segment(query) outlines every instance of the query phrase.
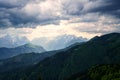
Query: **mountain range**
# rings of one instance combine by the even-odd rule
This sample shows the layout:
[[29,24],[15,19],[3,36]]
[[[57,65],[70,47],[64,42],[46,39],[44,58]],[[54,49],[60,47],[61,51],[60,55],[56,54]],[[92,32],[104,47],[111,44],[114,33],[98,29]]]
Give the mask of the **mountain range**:
[[24,45],[13,48],[6,48],[4,47],[0,48],[0,59],[4,59],[15,56],[21,54],[34,52],[37,53],[45,52],[46,51],[43,47],[34,45],[30,43],[26,44],[24,44]]
[[81,37],[77,37],[73,35],[63,35],[55,37],[54,38],[49,40],[44,37],[42,38],[37,38],[32,40],[31,42],[34,44],[43,46],[46,50],[51,51],[52,50],[56,50],[63,49],[69,46],[78,42],[80,43],[81,42],[85,42],[88,40],[85,38]]
[[62,49],[67,47],[77,42],[83,42],[87,41],[87,39],[82,37],[77,37],[73,35],[63,35],[52,38],[54,39],[49,39],[45,37],[36,38],[31,41],[26,37],[24,36],[13,36],[8,34],[2,37],[0,37],[0,43],[1,41],[0,46],[1,49],[3,47],[8,48],[13,48],[24,45],[28,43],[32,43],[32,44],[44,47],[45,50],[49,51]]
[[24,37],[17,36],[5,35],[7,36],[0,37],[0,47],[12,48],[20,46],[26,44],[30,42],[27,38],[23,36]]
[[[57,52],[51,56],[44,59],[36,64],[35,65],[24,68],[25,67],[21,67],[18,69],[13,69],[9,71],[3,72],[0,73],[0,80],[119,80],[120,78],[120,73],[119,75],[120,68],[119,70],[120,58],[120,33],[110,33],[112,34],[108,34],[101,36],[99,36],[95,37],[88,41],[83,43],[78,43],[73,46],[73,45],[70,47],[66,49],[61,50]],[[82,75],[79,75],[80,74]]]

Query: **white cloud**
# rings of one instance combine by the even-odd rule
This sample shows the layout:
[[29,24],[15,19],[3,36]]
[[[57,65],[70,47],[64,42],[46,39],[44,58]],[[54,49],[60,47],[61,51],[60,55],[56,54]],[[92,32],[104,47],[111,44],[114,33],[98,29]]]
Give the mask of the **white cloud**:
[[[60,23],[57,25],[53,24],[43,25],[38,25],[34,28],[10,28],[2,30],[0,30],[0,34],[2,35],[6,34],[17,35],[26,36],[31,40],[35,38],[37,38],[44,37],[48,39],[52,39],[57,36],[63,35],[65,34],[79,36],[77,37],[81,36],[85,38],[88,38],[89,39],[97,35],[99,35],[112,32],[120,32],[120,20],[108,15],[99,15],[99,13],[89,13],[91,14],[82,15],[79,17],[73,17],[68,20],[60,20]],[[91,19],[92,17],[92,21]]]

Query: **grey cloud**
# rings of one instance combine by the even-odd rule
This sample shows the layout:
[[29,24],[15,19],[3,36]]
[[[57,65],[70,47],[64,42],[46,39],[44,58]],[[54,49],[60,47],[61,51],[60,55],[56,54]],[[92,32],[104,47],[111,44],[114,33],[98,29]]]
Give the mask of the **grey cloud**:
[[63,1],[65,2],[61,5],[64,7],[62,7],[64,11],[65,14],[72,15],[76,15],[81,14],[81,12],[84,6],[80,0],[73,1],[69,0],[65,0],[67,1]]
[[[8,9],[12,8],[21,7],[25,6],[27,4],[27,0],[4,0],[0,0],[0,8],[4,8]],[[28,0],[29,1],[31,0]]]
[[80,15],[90,13],[94,13],[98,12],[102,14],[108,14],[116,16],[120,16],[119,13],[120,15],[120,0],[83,0],[85,1],[81,0],[73,1],[67,0],[69,1],[65,1],[67,2],[62,5],[65,7],[63,7],[66,13],[70,15]]
[[[104,15],[108,14],[112,16],[117,16],[115,17],[120,18],[120,1],[118,0],[74,0],[60,0],[62,2],[59,2],[59,0],[54,0],[53,1],[52,3],[51,0],[0,0],[0,28],[4,28],[13,27],[17,28],[20,27],[35,27],[35,25],[39,25],[54,24],[59,24],[60,19],[61,20],[68,19],[72,17],[78,17],[85,16],[85,14],[94,13],[100,13],[96,15]],[[97,20],[95,19],[93,19],[89,20],[88,18],[84,18],[84,20],[80,20],[80,22],[88,22],[92,21],[93,22]]]
[[120,0],[104,0],[100,3],[98,3],[102,5],[98,7],[95,7],[89,10],[91,12],[99,12],[103,14],[109,14],[115,16],[119,17],[118,16],[120,17],[119,13],[120,15],[119,9],[120,11]]
[[[56,23],[59,18],[60,17],[52,14],[55,12],[49,11],[51,12],[42,13],[41,8],[40,6],[39,8],[40,3],[44,1],[45,0],[34,0],[36,1],[31,0],[27,1],[28,0],[20,0],[22,1],[17,0],[13,0],[13,2],[10,0],[7,3],[7,0],[3,1],[1,0],[0,3],[1,4],[3,4],[0,7],[0,26],[1,28],[16,27],[21,27],[30,26],[31,24],[41,24],[39,25],[47,24]],[[31,26],[35,27],[33,25]]]
[[94,17],[97,18],[96,20],[91,23],[88,21],[85,22],[87,23],[82,25],[84,26],[79,26],[74,28],[76,31],[81,32],[86,32],[91,34],[95,33],[93,34],[98,33],[104,34],[114,32],[120,32],[120,19],[107,15],[102,15],[104,16]]
[[18,29],[14,28],[8,28],[6,29],[0,29],[0,36],[10,34],[8,35],[15,36],[22,35],[31,34],[33,32],[29,31],[25,31],[24,29],[16,28]]

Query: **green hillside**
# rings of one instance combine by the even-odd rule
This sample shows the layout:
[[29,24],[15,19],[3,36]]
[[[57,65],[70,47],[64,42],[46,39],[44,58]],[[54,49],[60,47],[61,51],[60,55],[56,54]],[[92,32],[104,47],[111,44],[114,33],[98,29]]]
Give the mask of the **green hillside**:
[[94,66],[89,69],[85,72],[83,73],[78,73],[71,76],[70,78],[66,79],[67,80],[120,80],[120,65],[115,64],[117,65],[112,64],[110,65],[102,65]]
[[[78,73],[82,73],[84,72],[93,66],[105,64],[120,64],[120,33],[110,33],[112,34],[102,35],[104,36],[94,38],[89,41],[85,43],[79,44],[70,48],[67,50],[66,50],[59,52],[55,55],[44,60],[40,62],[31,69],[27,70],[31,72],[24,71],[23,70],[21,74],[19,74],[19,71],[12,72],[1,74],[3,75],[1,79],[1,80],[19,80],[24,77],[23,74],[27,77],[26,80],[37,80],[38,77],[42,77],[42,80],[65,80],[69,78],[71,76]],[[18,78],[16,79],[12,79],[16,77]],[[8,79],[8,77],[13,77],[11,78]],[[106,80],[108,79],[103,79]],[[7,78],[6,77],[7,75]]]
[[120,34],[118,33],[111,33],[113,34],[108,34],[97,38],[93,40],[93,39],[83,44],[81,44],[71,48],[68,50],[64,52],[59,53],[56,55],[39,63],[39,65],[37,66],[36,73],[39,70],[44,78],[46,80],[62,80],[78,72],[82,72],[86,70],[90,67],[99,64],[110,64],[115,63],[113,64],[120,63]]

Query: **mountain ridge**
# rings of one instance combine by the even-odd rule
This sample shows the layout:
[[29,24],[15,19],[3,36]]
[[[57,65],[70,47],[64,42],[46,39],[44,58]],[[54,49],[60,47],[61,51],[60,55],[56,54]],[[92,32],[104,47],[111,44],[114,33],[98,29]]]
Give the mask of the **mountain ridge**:
[[[43,80],[51,80],[49,79],[56,80],[62,80],[66,77],[68,77],[73,74],[78,72],[79,71],[81,72],[85,70],[91,66],[94,65],[108,63],[106,64],[115,63],[119,63],[120,59],[119,61],[120,43],[120,33],[114,34],[110,33],[112,34],[107,34],[99,37],[99,39],[94,41],[89,41],[85,43],[75,46],[64,52],[64,51],[55,55],[47,60],[41,62],[38,64],[42,64],[40,65],[39,65],[37,70],[39,70],[44,78],[46,78]],[[41,66],[45,66],[45,65],[49,66],[45,68]],[[55,70],[58,70],[58,72],[57,74]],[[42,71],[46,69],[47,69],[47,71]],[[108,36],[108,35],[113,35],[109,37]],[[49,77],[48,74],[51,74]],[[112,54],[117,53],[114,55]],[[106,40],[101,40],[104,39]],[[51,68],[54,67],[53,69]],[[54,77],[56,76],[57,78]],[[107,35],[107,39],[106,37]],[[107,42],[104,42],[105,41]],[[61,62],[58,62],[59,61]]]
[[[13,48],[5,48],[7,47],[0,48],[0,55],[1,55],[0,59],[4,59],[14,56],[21,54],[34,52],[39,53],[47,51],[42,47],[40,46],[35,46],[35,45],[28,43],[30,44],[24,44],[24,45]],[[31,46],[32,46],[32,47],[31,48]]]
[[[110,33],[112,34],[108,34],[101,36],[98,38],[94,40],[91,40],[81,44],[76,45],[67,49],[56,53],[56,54],[41,61],[33,67],[32,66],[32,71],[28,74],[28,72],[26,71],[21,73],[21,75],[16,71],[15,73],[9,72],[13,74],[5,73],[3,74],[6,74],[8,78],[12,76],[13,78],[18,78],[18,80],[21,78],[24,78],[23,74],[27,76],[26,80],[40,80],[35,78],[42,77],[42,80],[63,80],[67,78],[68,78],[74,74],[78,73],[79,72],[81,73],[89,69],[90,67],[98,65],[107,64],[120,64],[120,33],[114,34]],[[9,80],[11,79],[6,79],[6,76],[2,76],[1,80]],[[27,71],[30,71],[31,69],[30,70]],[[17,79],[13,79],[15,80]]]
[[15,48],[15,47],[23,45],[29,42],[30,42],[25,36],[21,37],[23,36],[13,36],[8,34],[2,37],[0,37],[0,43],[1,41],[0,46],[0,48],[4,47],[9,48]]

